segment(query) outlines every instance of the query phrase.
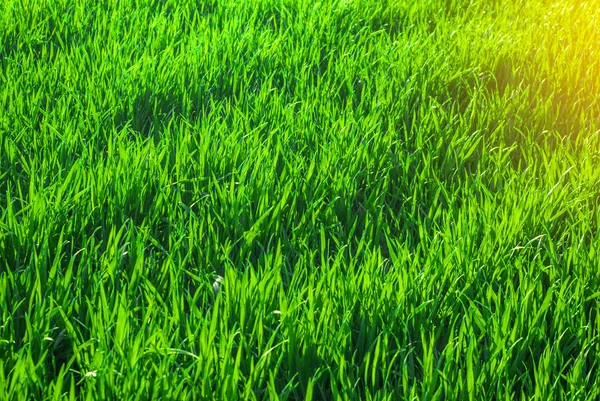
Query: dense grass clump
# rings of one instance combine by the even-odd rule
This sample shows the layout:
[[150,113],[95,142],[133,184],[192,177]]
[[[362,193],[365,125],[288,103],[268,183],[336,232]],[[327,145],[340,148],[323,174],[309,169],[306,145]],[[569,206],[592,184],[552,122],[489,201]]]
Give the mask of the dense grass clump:
[[[0,399],[173,400],[226,399],[502,400],[529,399],[591,400],[600,398],[600,231],[600,63],[600,12],[594,3],[571,0],[486,1],[482,0],[225,0],[0,0]],[[217,296],[211,286],[218,275],[223,277]]]

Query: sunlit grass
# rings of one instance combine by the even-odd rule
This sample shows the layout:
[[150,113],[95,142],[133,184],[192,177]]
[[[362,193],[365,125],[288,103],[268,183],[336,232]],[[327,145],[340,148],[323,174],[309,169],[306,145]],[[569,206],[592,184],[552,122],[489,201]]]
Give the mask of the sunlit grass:
[[427,0],[423,1],[328,1],[280,0],[226,1],[0,0],[0,399],[259,399],[592,400],[598,398],[599,309],[600,127],[599,12],[593,2]]

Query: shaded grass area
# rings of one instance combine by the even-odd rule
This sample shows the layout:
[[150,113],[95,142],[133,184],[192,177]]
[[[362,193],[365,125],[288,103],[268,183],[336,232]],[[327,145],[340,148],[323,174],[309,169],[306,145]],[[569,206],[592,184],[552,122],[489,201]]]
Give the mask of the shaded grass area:
[[[595,54],[597,12],[584,3],[440,1],[310,1],[260,0],[246,2],[174,1],[4,1],[0,3],[0,328],[0,398],[171,399],[594,399],[598,397],[598,234],[600,190],[598,123],[598,78]],[[211,284],[217,274],[224,277],[221,293],[214,297]]]

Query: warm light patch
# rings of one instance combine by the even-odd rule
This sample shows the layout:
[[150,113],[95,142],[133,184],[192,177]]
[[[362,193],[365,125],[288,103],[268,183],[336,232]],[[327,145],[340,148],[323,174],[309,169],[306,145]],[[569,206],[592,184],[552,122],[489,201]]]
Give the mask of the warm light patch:
[[573,137],[583,132],[594,132],[599,128],[600,106],[599,102],[600,88],[600,56],[598,49],[600,34],[600,4],[588,2],[580,2],[560,0],[550,3],[543,1],[528,2],[514,19],[526,33],[520,45],[524,59],[512,61],[520,64],[511,79],[529,92],[531,101],[532,115],[543,111],[545,129],[558,131],[565,136]]

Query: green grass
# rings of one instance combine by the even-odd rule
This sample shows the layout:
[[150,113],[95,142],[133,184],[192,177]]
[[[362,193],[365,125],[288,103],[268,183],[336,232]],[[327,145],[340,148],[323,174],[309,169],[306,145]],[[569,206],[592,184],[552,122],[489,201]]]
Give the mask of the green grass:
[[[600,137],[600,13],[592,1],[394,0],[223,0],[1,0],[0,5],[0,399],[169,400],[232,399],[469,400],[594,400],[600,398]],[[224,277],[218,296],[211,286],[217,275]]]

